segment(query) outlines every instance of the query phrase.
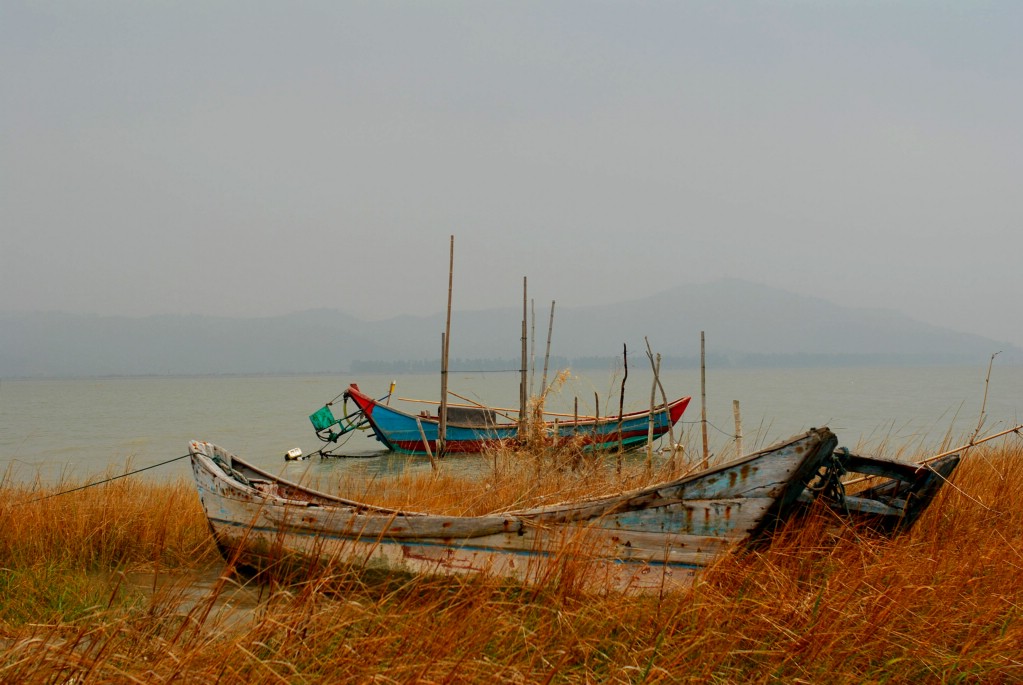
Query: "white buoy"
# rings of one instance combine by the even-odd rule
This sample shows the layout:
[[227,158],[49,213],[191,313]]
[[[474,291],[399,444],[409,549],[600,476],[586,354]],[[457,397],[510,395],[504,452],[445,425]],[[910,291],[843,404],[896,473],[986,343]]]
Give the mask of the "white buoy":
[[298,460],[303,457],[302,450],[296,447],[291,449],[286,452],[284,456],[286,460]]

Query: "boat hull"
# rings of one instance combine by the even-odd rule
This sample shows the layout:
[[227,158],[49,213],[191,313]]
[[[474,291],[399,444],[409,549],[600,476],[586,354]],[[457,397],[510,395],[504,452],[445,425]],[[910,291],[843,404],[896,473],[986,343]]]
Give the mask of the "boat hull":
[[568,582],[588,591],[657,591],[690,585],[695,574],[731,549],[759,536],[773,522],[786,517],[836,441],[828,429],[815,429],[769,449],[698,474],[618,495],[496,515],[471,517],[443,516],[380,508],[327,495],[278,479],[209,443],[194,441],[189,446],[199,496],[218,543],[230,561],[265,572],[300,564],[342,563],[361,569],[381,569],[391,572],[435,575],[482,574],[533,584]]
[[[661,437],[681,418],[691,398],[684,397],[654,411],[635,412],[616,417],[550,422],[543,425],[541,438],[548,441],[573,440],[585,449],[592,450],[613,449],[629,449]],[[435,416],[410,414],[384,404],[363,393],[353,383],[346,392],[347,397],[353,400],[369,423],[377,439],[392,451],[416,455],[437,454],[440,421]],[[469,425],[449,421],[445,429],[444,453],[478,453],[490,448],[521,444],[518,424],[509,422]]]

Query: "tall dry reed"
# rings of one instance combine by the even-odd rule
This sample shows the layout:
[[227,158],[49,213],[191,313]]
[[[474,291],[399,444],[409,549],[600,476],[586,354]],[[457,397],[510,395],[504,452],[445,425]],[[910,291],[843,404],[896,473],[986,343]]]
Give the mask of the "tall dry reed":
[[[548,584],[526,587],[491,579],[382,576],[326,567],[292,585],[267,590],[267,597],[232,615],[209,611],[230,583],[226,580],[204,600],[187,608],[156,597],[146,604],[113,604],[71,617],[54,614],[33,622],[4,619],[0,671],[3,682],[581,682],[818,683],[1023,682],[1023,534],[1021,450],[1017,443],[974,450],[914,529],[894,540],[851,526],[825,509],[788,522],[767,544],[726,558],[702,576],[691,590],[656,596],[591,596],[575,591],[570,575],[553,577]],[[131,529],[150,542],[174,499],[143,488],[133,492],[149,501],[100,509],[95,551],[73,555],[84,564],[152,556],[152,545],[134,556],[112,541]],[[191,534],[166,532],[165,539],[179,539],[174,549],[191,550]],[[48,534],[37,525],[20,529],[19,535]],[[141,524],[123,518],[128,513],[151,520]],[[21,553],[6,558],[4,564],[28,559]]]
[[183,480],[169,485],[128,478],[65,494],[81,484],[67,481],[41,490],[17,486],[3,487],[0,503],[0,591],[4,599],[0,607],[0,619],[15,622],[64,617],[88,611],[111,602],[110,572],[143,571],[157,572],[215,563],[217,556],[204,515],[197,501],[194,486]]

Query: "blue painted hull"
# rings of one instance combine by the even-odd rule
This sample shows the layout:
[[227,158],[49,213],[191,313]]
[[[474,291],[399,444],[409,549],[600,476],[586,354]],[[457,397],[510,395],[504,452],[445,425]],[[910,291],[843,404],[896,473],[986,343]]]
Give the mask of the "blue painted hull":
[[[546,439],[578,439],[587,450],[630,448],[645,443],[650,435],[650,425],[652,419],[654,440],[664,435],[681,417],[692,398],[684,397],[654,411],[633,412],[620,417],[544,423],[543,430]],[[398,410],[380,402],[362,392],[353,383],[346,392],[347,397],[354,401],[372,428],[377,439],[389,449],[406,454],[427,455],[427,443],[431,452],[436,452],[439,432],[439,422],[436,417],[415,415]],[[444,453],[478,453],[490,447],[513,446],[519,442],[518,425],[511,422],[491,423],[487,425],[464,425],[448,421],[444,444]]]

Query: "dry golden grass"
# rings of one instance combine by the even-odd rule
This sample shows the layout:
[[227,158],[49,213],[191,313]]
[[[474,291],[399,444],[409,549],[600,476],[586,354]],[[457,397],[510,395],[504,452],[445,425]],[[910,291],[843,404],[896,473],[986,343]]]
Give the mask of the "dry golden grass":
[[61,620],[78,616],[114,601],[109,577],[111,572],[162,571],[215,563],[218,558],[203,512],[198,506],[194,485],[182,481],[168,486],[129,478],[59,496],[48,497],[79,485],[65,482],[41,491],[17,487],[3,487],[0,510],[0,582],[0,621]]
[[154,563],[185,568],[213,564],[206,529],[196,497],[186,484],[154,486],[130,482],[116,488],[97,488],[34,504],[18,504],[19,492],[5,490],[0,564],[6,584],[47,566],[60,567],[74,596],[80,578],[101,578],[96,606],[79,597],[70,610],[44,603],[53,599],[5,586],[0,628],[0,682],[505,682],[816,683],[1023,682],[1023,479],[1020,441],[1013,437],[998,448],[976,448],[912,531],[891,540],[849,526],[826,511],[789,523],[764,547],[725,558],[701,577],[692,590],[660,596],[585,596],[560,578],[543,587],[521,587],[494,580],[372,576],[343,569],[324,570],[293,585],[265,590],[267,596],[231,615],[209,609],[231,586],[226,580],[197,603],[183,603],[171,593],[139,598],[117,596],[117,569]]

